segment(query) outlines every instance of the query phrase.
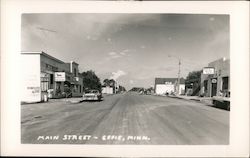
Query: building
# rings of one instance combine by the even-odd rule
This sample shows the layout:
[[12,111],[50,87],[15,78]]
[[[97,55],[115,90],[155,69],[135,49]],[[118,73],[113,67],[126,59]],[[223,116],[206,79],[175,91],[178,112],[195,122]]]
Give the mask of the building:
[[228,96],[230,92],[230,59],[222,58],[208,64],[208,67],[207,67],[203,69],[203,73],[201,75],[201,87],[200,94],[207,97],[211,97],[215,96],[226,95]]
[[55,98],[66,97],[68,93],[72,96],[81,96],[83,88],[81,76],[79,76],[78,64],[74,62],[66,63],[62,61],[43,52],[21,52],[22,66],[22,96],[22,102],[38,102],[46,100],[47,97],[51,98]]
[[[178,84],[177,86],[178,80],[178,78],[155,78],[155,85],[154,90],[155,88],[155,93],[159,95],[168,94],[166,93],[170,94],[174,94],[172,93],[176,94],[177,92]],[[179,94],[180,95],[185,93],[185,82],[184,78],[180,78],[179,91],[178,90]]]
[[105,79],[102,86],[102,93],[105,94],[115,94],[119,93],[119,89],[120,85],[117,83],[119,82],[113,79]]
[[107,86],[102,86],[102,93],[105,94],[114,94],[115,93],[114,88],[115,87]]

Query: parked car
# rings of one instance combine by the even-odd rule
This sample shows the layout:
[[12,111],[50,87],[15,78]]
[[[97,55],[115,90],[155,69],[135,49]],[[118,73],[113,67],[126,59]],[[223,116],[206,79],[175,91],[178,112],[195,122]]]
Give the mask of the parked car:
[[230,111],[230,98],[228,97],[217,96],[213,96],[212,99],[213,105],[216,107],[225,109],[229,111]]
[[83,95],[83,100],[87,100],[100,101],[102,98],[102,94],[97,90],[90,90],[86,91]]

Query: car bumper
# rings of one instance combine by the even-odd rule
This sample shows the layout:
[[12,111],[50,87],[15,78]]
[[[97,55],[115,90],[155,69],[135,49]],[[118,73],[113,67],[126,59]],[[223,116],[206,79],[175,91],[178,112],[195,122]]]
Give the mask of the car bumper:
[[83,100],[99,100],[99,98],[97,97],[83,97]]

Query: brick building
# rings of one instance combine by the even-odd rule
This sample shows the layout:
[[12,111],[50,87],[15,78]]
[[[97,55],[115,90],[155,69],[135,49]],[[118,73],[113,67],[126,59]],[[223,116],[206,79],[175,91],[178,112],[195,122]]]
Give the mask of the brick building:
[[212,74],[206,74],[202,73],[201,76],[201,87],[200,94],[207,97],[210,97],[228,94],[230,93],[230,59],[222,58],[208,64],[208,67],[212,69],[215,72]]

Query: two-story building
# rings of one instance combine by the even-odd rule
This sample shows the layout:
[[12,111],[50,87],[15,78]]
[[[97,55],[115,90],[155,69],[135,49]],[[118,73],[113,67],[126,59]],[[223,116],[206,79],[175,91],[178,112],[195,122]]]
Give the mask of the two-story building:
[[21,54],[23,74],[22,75],[22,102],[39,102],[47,99],[45,97],[53,98],[64,97],[69,93],[73,96],[81,96],[83,88],[83,84],[81,76],[79,75],[78,64],[74,62],[66,63],[58,59],[43,52],[22,52]]

